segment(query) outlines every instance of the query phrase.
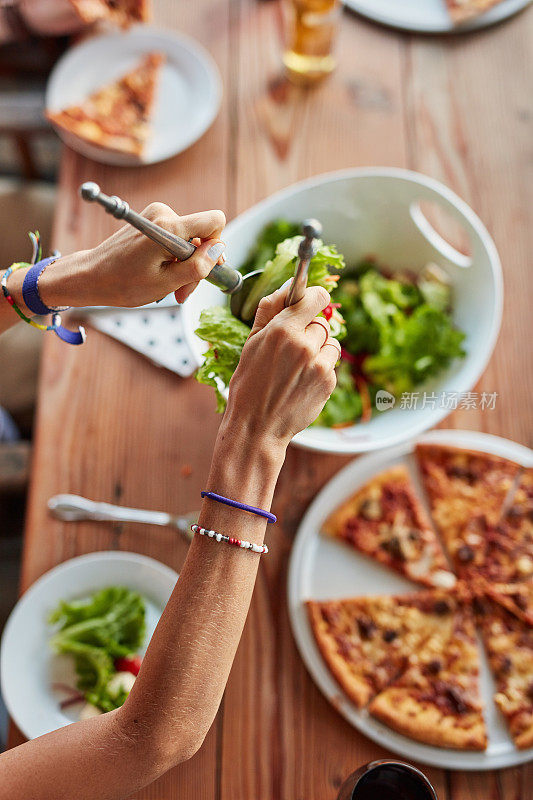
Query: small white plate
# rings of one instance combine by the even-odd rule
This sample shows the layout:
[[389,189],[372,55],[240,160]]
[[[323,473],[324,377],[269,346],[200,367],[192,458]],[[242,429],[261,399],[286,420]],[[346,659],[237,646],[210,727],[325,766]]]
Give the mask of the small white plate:
[[486,12],[460,24],[454,24],[449,15],[446,8],[445,0],[376,0],[344,0],[345,5],[354,11],[377,22],[400,29],[423,33],[461,33],[474,30],[493,25],[515,14],[530,4],[531,0],[504,0]]
[[10,716],[26,738],[32,739],[75,721],[78,717],[79,707],[63,710],[58,705],[65,695],[55,692],[51,684],[62,683],[75,687],[75,678],[71,658],[54,655],[49,646],[51,629],[47,622],[48,615],[55,609],[61,600],[85,597],[102,588],[114,585],[125,586],[139,592],[146,600],[146,629],[145,646],[149,642],[178,577],[172,569],[151,558],[130,552],[106,551],[88,554],[66,561],[43,575],[26,591],[13,610],[3,632],[0,653],[1,691]]
[[56,64],[49,78],[46,94],[46,110],[55,112],[81,102],[97,89],[119,78],[135,66],[143,55],[152,52],[165,53],[166,61],[162,68],[152,119],[152,135],[147,144],[145,154],[141,160],[134,156],[115,152],[97,146],[61,129],[56,129],[64,142],[88,158],[104,163],[122,166],[156,163],[180,153],[200,138],[211,125],[219,110],[222,94],[222,82],[217,66],[206,50],[193,40],[181,34],[160,31],[144,25],[131,27],[128,32],[94,37],[70,49]]
[[[418,478],[414,456],[414,443],[410,442],[358,458],[340,471],[321,491],[310,506],[300,525],[291,554],[288,578],[289,613],[294,636],[301,656],[315,682],[329,701],[353,726],[385,748],[409,759],[434,766],[463,770],[484,770],[504,768],[527,762],[533,758],[533,749],[522,751],[516,749],[509,735],[504,721],[493,702],[494,686],[486,658],[481,647],[481,693],[484,701],[489,743],[485,752],[467,752],[435,747],[417,742],[394,731],[351,703],[330,673],[317,647],[303,603],[309,599],[323,600],[362,595],[403,593],[420,587],[374,561],[320,534],[325,519],[345,499],[374,475],[400,462],[407,463],[420,497],[424,497]],[[533,452],[526,447],[499,437],[473,431],[439,430],[424,435],[419,441],[462,447],[493,453],[510,459],[527,466],[533,465]]]

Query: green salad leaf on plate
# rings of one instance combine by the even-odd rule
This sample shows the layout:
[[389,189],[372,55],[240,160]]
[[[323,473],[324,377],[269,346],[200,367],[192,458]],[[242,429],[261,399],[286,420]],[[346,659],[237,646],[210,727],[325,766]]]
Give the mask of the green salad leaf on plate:
[[77,687],[84,695],[87,702],[103,711],[108,711],[120,707],[126,699],[127,692],[109,685],[116,672],[116,660],[135,654],[143,644],[146,629],[145,620],[145,601],[141,595],[125,587],[112,586],[98,591],[89,598],[67,602],[63,600],[49,616],[49,624],[59,626],[50,642],[52,649],[57,653],[73,656],[78,680]]

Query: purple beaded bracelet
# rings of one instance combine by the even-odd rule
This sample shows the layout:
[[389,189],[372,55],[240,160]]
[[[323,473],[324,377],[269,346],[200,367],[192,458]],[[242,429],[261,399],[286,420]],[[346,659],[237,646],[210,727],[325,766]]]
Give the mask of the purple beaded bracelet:
[[266,518],[269,524],[277,521],[276,516],[270,512],[256,507],[245,504],[239,502],[222,496],[213,492],[207,491],[201,491],[201,498],[207,498],[226,505]]

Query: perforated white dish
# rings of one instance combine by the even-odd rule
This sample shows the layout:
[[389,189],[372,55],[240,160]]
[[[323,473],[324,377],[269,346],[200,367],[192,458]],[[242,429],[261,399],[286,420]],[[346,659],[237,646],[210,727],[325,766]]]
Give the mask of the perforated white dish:
[[[426,176],[403,169],[378,167],[346,170],[317,176],[293,185],[267,198],[233,220],[224,231],[227,263],[237,266],[242,264],[261,231],[267,223],[278,218],[300,221],[308,217],[317,217],[323,224],[325,241],[336,244],[350,266],[371,253],[392,269],[408,269],[417,273],[429,262],[435,262],[446,271],[453,287],[453,320],[466,334],[464,359],[456,359],[449,368],[426,384],[416,388],[422,393],[463,393],[473,387],[485,368],[493,350],[501,322],[503,288],[500,261],[492,239],[481,221],[468,205],[444,185]],[[409,439],[434,426],[449,413],[449,409],[437,406],[402,409],[397,402],[393,409],[374,417],[369,423],[334,429],[313,426],[298,434],[293,440],[295,444],[317,451],[336,453],[359,453],[392,445]],[[420,204],[426,200],[442,208],[463,230],[469,241],[471,257],[458,252],[436,232],[424,215]],[[207,306],[226,303],[228,298],[204,280],[183,307],[187,326],[192,332],[197,326],[201,310]],[[196,336],[192,340],[195,359],[201,363],[205,346]]]

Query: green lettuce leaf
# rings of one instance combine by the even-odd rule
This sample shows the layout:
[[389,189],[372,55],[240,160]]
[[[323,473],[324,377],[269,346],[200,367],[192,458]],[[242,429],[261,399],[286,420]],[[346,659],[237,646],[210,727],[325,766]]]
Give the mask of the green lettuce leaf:
[[[241,313],[242,319],[250,322],[253,318],[260,300],[273,292],[294,275],[298,256],[298,249],[303,237],[295,236],[279,243],[276,248],[275,257],[266,263],[263,273],[257,278],[243,306]],[[317,240],[318,248],[316,255],[310,260],[308,275],[308,286],[319,285],[331,291],[337,284],[337,279],[330,272],[342,270],[345,265],[343,256],[339,254],[334,246],[325,246],[321,240]]]
[[250,328],[233,315],[228,307],[217,306],[203,310],[200,317],[199,327],[195,331],[198,336],[210,345],[206,352],[204,362],[195,375],[199,382],[212,386],[215,390],[217,399],[217,412],[224,412],[226,401],[221,392],[220,381],[223,386],[228,386],[231,378],[238,364],[243,346],[250,333]]
[[409,316],[395,317],[394,323],[380,328],[381,342],[379,352],[366,357],[363,366],[364,372],[374,383],[385,388],[396,396],[410,391],[416,386],[448,366],[452,359],[464,356],[465,352],[462,345],[466,335],[454,327],[449,315],[424,303]]
[[327,403],[314,424],[318,426],[331,427],[352,424],[362,415],[362,404],[360,395],[356,387],[349,364],[345,361],[341,361],[337,368],[337,384]]
[[245,274],[255,270],[263,268],[266,262],[274,258],[277,245],[285,239],[296,236],[300,231],[300,225],[283,219],[278,219],[268,224],[262,231],[257,239],[246,260],[240,267],[240,271]]
[[135,653],[142,646],[145,634],[145,602],[141,595],[125,587],[114,587],[103,588],[87,599],[61,603],[49,616],[49,623],[59,626],[50,643],[55,652],[73,656],[78,680],[77,685],[88,701],[105,711],[119,707],[126,697],[112,697],[107,690],[108,681],[115,672],[114,659]]

